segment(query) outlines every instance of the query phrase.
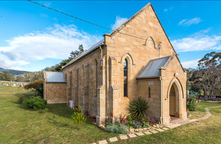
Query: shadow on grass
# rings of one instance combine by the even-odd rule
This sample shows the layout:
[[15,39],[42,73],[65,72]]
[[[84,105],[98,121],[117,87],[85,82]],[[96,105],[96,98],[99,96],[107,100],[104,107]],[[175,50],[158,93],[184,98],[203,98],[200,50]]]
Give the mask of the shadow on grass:
[[[52,113],[59,116],[60,117],[71,119],[72,114],[73,116],[74,110],[70,108],[65,104],[49,104],[45,106],[47,107],[46,108],[50,109],[49,110],[47,113]],[[48,118],[49,123],[50,123],[56,126],[61,127],[66,127],[72,129],[78,129],[78,126],[73,124],[74,125],[63,122],[57,121],[57,120],[52,118]],[[10,101],[15,104],[16,104],[17,107],[27,111],[34,111],[40,114],[42,110],[38,110],[30,109],[26,106],[17,101]],[[98,126],[93,124],[92,122],[92,118],[91,117],[87,117],[87,119],[85,123],[91,125],[92,125],[103,131],[104,131],[103,129]],[[16,97],[19,94],[15,94]],[[27,96],[30,96],[30,94],[27,94]],[[42,114],[46,114],[44,113],[42,113]]]
[[48,122],[55,126],[60,127],[64,127],[72,129],[77,129],[78,131],[78,129],[77,125],[66,123],[63,122],[59,122],[52,118],[48,118]]

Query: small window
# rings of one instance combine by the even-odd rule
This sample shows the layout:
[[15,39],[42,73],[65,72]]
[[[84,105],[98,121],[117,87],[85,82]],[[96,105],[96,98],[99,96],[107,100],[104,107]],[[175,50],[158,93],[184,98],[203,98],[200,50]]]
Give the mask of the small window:
[[65,74],[65,81],[67,81],[67,74]]
[[148,87],[148,97],[151,98],[151,89],[152,88]]
[[124,80],[124,97],[127,97],[128,95],[128,64],[126,58],[124,61],[124,66],[123,64],[124,68],[124,74],[123,72]]

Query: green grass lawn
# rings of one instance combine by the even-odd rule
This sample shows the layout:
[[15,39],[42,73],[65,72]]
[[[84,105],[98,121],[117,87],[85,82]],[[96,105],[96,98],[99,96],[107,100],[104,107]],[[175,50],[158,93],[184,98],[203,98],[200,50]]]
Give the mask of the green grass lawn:
[[[52,143],[75,143],[73,144],[82,143],[80,144],[88,143],[97,142],[111,137],[118,136],[118,134],[108,133],[99,128],[95,125],[91,124],[91,119],[88,119],[86,123],[83,125],[81,130],[78,130],[70,118],[73,112],[73,110],[69,108],[64,104],[57,104],[47,105],[47,108],[49,108],[49,112],[45,113],[40,113],[40,111],[36,111],[28,109],[24,106],[18,103],[17,100],[18,100],[17,93],[23,94],[27,96],[33,95],[33,92],[25,90],[21,88],[16,87],[12,87],[0,86],[0,142],[4,144],[7,143],[45,143],[43,144]],[[131,139],[119,141],[116,143],[133,143],[137,144],[150,143],[208,143],[221,143],[221,108],[211,108],[210,111],[212,115],[209,119],[196,122],[192,123],[173,129],[160,133],[149,135],[147,135]],[[197,111],[191,113],[193,118],[201,117],[205,115],[204,107],[208,107],[221,105],[221,103],[212,103],[202,102],[197,105]]]
[[33,95],[33,92],[25,90],[21,88],[16,87],[12,87],[0,86],[0,141],[2,144],[9,143],[71,143],[90,143],[95,142],[99,140],[108,138],[118,136],[118,134],[109,133],[92,124],[92,120],[88,119],[86,123],[82,125],[82,129],[78,130],[78,128],[73,123],[71,119],[71,115],[73,114],[73,110],[67,107],[66,104],[55,104],[47,105],[47,108],[49,108],[49,112],[45,113],[40,113],[40,111],[36,111],[28,109],[24,106],[18,103],[18,97],[16,96],[18,92],[25,94],[27,96]]

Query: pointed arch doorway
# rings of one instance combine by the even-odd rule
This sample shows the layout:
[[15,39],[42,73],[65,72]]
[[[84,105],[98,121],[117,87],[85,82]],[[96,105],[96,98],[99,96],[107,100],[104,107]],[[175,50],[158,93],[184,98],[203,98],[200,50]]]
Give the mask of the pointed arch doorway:
[[171,87],[169,95],[169,115],[173,117],[175,117],[176,113],[176,95],[174,83]]
[[171,118],[177,117],[175,118],[180,118],[180,114],[179,116],[181,109],[180,101],[182,98],[182,91],[181,86],[178,80],[174,80],[176,81],[173,81],[171,87],[170,86],[169,97],[169,114]]

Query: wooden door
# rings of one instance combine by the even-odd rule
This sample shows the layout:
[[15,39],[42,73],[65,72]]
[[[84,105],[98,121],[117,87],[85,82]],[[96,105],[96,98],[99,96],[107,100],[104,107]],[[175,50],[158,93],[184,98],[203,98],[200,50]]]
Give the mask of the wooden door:
[[176,104],[176,99],[174,87],[172,86],[170,93],[170,98],[169,96],[170,100],[170,115],[175,116]]

